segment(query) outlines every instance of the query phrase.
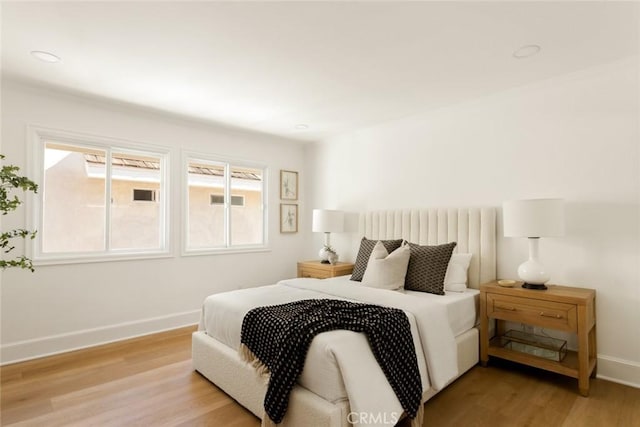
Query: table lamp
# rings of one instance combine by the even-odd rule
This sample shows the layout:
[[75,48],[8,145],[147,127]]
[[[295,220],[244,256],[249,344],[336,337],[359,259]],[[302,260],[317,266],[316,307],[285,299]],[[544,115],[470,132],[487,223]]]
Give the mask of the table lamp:
[[323,248],[320,250],[319,254],[322,263],[330,263],[329,259],[331,254],[335,254],[335,258],[337,261],[337,254],[330,244],[330,232],[344,232],[344,211],[318,209],[314,209],[313,211],[312,232],[325,232],[325,239]]
[[550,278],[549,274],[538,258],[540,237],[559,237],[564,235],[564,201],[560,199],[530,199],[509,201],[503,203],[503,221],[505,237],[527,237],[529,244],[529,259],[520,265],[518,269],[518,276],[524,281],[523,288],[543,290],[548,288],[544,285]]

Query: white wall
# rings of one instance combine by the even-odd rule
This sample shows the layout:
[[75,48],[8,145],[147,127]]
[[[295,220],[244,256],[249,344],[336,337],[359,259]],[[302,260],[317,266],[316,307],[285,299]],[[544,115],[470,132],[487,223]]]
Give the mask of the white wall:
[[[172,157],[172,242],[175,256],[163,259],[50,266],[39,266],[35,273],[11,268],[3,273],[1,291],[1,334],[2,363],[197,322],[202,301],[207,295],[236,288],[270,284],[281,279],[295,276],[298,255],[304,247],[303,234],[279,234],[279,169],[298,170],[301,184],[305,181],[303,144],[279,138],[188,121],[171,116],[37,88],[11,81],[2,81],[2,147],[6,163],[19,165],[26,174],[26,125],[35,125],[170,147]],[[181,149],[214,154],[268,164],[269,170],[269,252],[180,257],[181,191]],[[3,229],[24,227],[25,211],[21,210],[3,218]],[[299,203],[304,216],[304,192]]]
[[[340,136],[310,147],[307,153],[307,193],[313,195],[308,207],[338,208],[350,211],[439,206],[500,206],[504,200],[543,197],[563,197],[567,203],[567,236],[541,240],[541,257],[552,273],[552,282],[597,289],[597,332],[600,375],[640,386],[640,270],[639,66],[636,58],[586,70],[436,111],[378,125]],[[517,266],[528,257],[526,240],[498,237],[498,275],[502,278],[515,278]],[[333,235],[332,240],[343,259],[354,259],[357,246],[355,234]],[[308,254],[312,255],[321,244],[322,236],[314,236]]]

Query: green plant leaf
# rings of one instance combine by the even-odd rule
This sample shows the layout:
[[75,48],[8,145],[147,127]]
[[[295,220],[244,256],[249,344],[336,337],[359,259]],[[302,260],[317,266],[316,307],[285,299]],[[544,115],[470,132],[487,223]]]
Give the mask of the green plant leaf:
[[[0,211],[4,216],[9,212],[16,210],[22,203],[18,196],[9,193],[14,190],[30,191],[37,193],[38,188],[37,184],[26,177],[18,175],[20,168],[13,165],[3,165],[0,169]],[[27,238],[34,239],[37,232],[24,229],[16,229],[14,230],[0,232],[0,248],[4,254],[11,252],[16,247],[11,244],[12,239],[20,238],[25,239]],[[28,269],[33,272],[34,270],[32,261],[24,255],[11,259],[0,259],[0,268],[4,269],[13,267],[16,268]],[[0,160],[5,159],[4,155],[0,154]]]

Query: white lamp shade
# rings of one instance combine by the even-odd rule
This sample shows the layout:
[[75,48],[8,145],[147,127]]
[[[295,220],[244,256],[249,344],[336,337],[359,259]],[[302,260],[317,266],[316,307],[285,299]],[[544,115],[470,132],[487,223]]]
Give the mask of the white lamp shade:
[[312,232],[344,232],[344,212],[335,210],[314,209],[313,211]]
[[503,215],[504,237],[558,237],[564,235],[565,220],[564,219],[564,201],[561,199],[531,199],[529,200],[522,200],[508,201],[503,203]]

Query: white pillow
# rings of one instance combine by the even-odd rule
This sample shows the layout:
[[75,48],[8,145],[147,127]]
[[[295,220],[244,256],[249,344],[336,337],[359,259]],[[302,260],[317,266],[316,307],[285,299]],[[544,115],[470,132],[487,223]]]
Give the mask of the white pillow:
[[404,244],[390,254],[379,240],[374,247],[371,254],[361,283],[365,286],[383,289],[394,290],[403,290],[405,279],[410,256],[410,250],[409,245]]
[[463,292],[467,289],[467,279],[468,281],[467,271],[469,267],[472,256],[470,253],[465,253],[461,254],[453,254],[449,262],[444,282],[444,287],[446,291]]

